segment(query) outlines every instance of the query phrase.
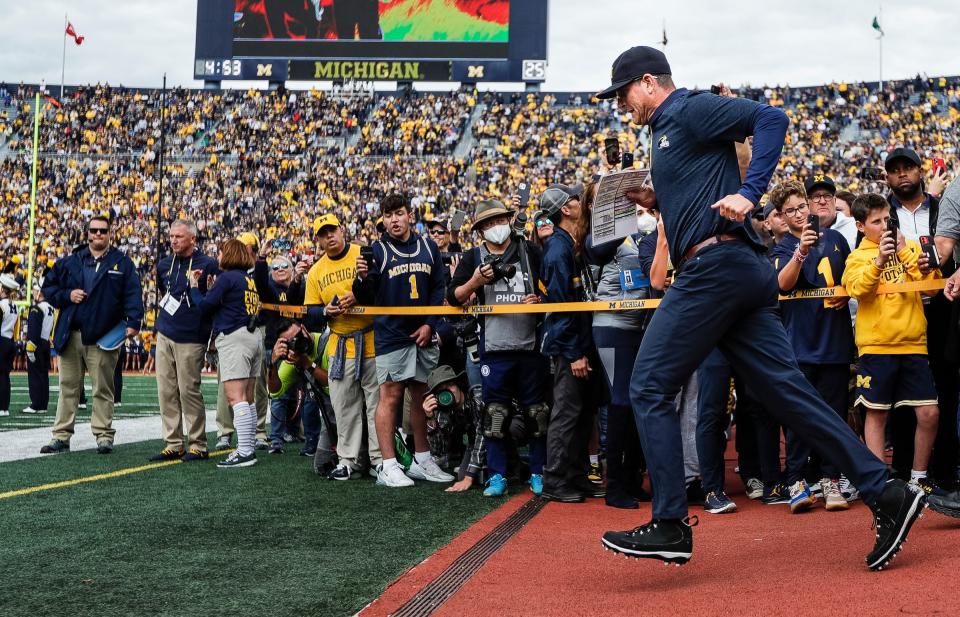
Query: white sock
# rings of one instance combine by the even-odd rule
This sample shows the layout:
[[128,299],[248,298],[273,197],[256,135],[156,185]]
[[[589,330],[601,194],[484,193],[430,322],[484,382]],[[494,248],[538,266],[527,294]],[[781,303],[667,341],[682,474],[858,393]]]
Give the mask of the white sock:
[[589,457],[590,463],[591,465],[595,465],[599,464],[599,455],[597,454],[590,454]]
[[427,452],[419,452],[415,453],[414,457],[417,463],[421,464],[431,460],[431,454],[428,450]]
[[387,471],[394,467],[398,467],[398,463],[396,458],[384,458],[382,461],[382,467],[383,471]]
[[915,481],[921,479],[927,478],[927,471],[925,470],[920,471],[916,470],[911,470],[911,481]]
[[237,435],[237,452],[242,456],[248,456],[254,452],[256,425],[256,408],[245,401],[241,401],[233,406],[234,416],[234,423]]

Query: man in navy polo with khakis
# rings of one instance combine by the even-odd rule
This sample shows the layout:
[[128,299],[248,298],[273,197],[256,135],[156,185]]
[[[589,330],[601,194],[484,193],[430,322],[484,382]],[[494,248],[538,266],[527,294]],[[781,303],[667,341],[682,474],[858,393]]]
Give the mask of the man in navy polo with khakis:
[[[743,375],[745,384],[775,418],[832,460],[858,488],[875,516],[877,541],[866,562],[871,569],[882,569],[895,554],[923,506],[925,496],[899,480],[889,480],[886,465],[874,456],[802,376],[779,316],[777,275],[762,252],[766,249],[749,223],[744,224],[767,187],[782,150],[788,119],[782,111],[752,101],[675,88],[665,54],[651,47],[634,47],[621,54],[613,64],[612,85],[596,96],[603,99],[616,97],[619,110],[631,113],[635,123],[652,127],[652,180],[677,275],[648,326],[633,371],[630,394],[653,489],[653,521],[629,531],[608,531],[602,538],[604,547],[626,555],[686,564],[692,554],[692,527],[697,522],[687,517],[680,426],[674,400],[683,384],[716,346]],[[753,156],[742,183],[734,143],[742,141],[753,135]],[[649,188],[627,194],[642,204],[654,199]]]

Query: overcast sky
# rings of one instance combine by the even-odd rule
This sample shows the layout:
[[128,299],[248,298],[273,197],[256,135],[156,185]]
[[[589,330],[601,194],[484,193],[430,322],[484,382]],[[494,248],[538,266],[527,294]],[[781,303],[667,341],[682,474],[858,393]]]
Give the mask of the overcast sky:
[[[879,73],[877,40],[870,24],[879,7],[875,1],[851,0],[760,1],[675,0],[671,2],[636,0],[550,0],[547,90],[596,90],[609,83],[610,64],[620,51],[635,44],[658,44],[664,20],[669,41],[667,52],[677,84],[703,87],[721,81],[730,83],[807,85],[838,80],[876,80]],[[86,38],[81,48],[67,42],[66,84],[104,82],[134,86],[159,86],[165,71],[170,84],[200,86],[192,78],[197,0],[2,0],[4,35],[0,48],[0,81],[60,83],[63,13]],[[884,79],[910,77],[921,71],[933,75],[960,74],[960,16],[956,0],[899,0],[884,3],[881,22],[885,31],[883,69]]]

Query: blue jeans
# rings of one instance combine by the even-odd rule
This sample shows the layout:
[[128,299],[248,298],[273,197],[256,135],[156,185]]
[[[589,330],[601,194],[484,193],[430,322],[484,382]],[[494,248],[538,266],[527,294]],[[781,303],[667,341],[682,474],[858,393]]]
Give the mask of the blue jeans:
[[290,432],[287,425],[290,411],[297,403],[297,394],[298,390],[295,388],[290,388],[282,397],[270,399],[270,424],[271,430],[270,437],[272,445],[282,447],[284,443],[284,436]]
[[710,245],[680,266],[679,274],[650,321],[639,351],[631,381],[630,394],[653,489],[653,518],[682,520],[687,514],[680,422],[674,403],[680,388],[716,346],[737,369],[751,393],[755,394],[764,409],[810,444],[824,458],[830,457],[860,491],[868,506],[878,498],[888,477],[886,465],[874,456],[801,374],[779,315],[777,274],[766,258],[744,242],[730,241]]

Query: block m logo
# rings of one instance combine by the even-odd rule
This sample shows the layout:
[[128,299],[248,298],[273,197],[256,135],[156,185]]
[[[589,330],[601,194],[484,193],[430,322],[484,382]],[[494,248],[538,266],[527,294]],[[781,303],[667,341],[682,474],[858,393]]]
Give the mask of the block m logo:
[[271,64],[257,64],[256,73],[258,77],[271,77],[273,65]]
[[868,376],[857,375],[857,384],[856,382],[857,388],[870,389],[872,377]]
[[467,68],[467,77],[469,78],[484,79],[484,71],[485,67],[482,65],[469,65]]

